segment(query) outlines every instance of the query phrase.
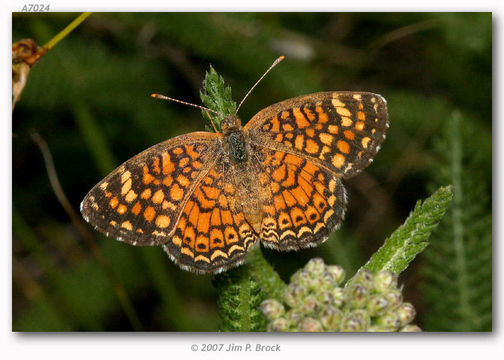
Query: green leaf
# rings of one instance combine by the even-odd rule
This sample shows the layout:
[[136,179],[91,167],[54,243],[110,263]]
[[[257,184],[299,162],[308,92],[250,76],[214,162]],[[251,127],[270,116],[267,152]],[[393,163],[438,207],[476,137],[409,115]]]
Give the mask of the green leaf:
[[429,243],[429,237],[432,231],[443,217],[453,196],[453,191],[452,186],[446,186],[439,189],[430,197],[423,202],[418,201],[413,211],[402,225],[387,239],[382,247],[376,251],[363,268],[371,271],[375,273],[382,270],[388,270],[398,275],[407,268],[409,264],[418,254],[422,252]]
[[208,124],[206,127],[208,131],[214,131],[212,124],[212,119],[218,131],[221,131],[220,124],[223,119],[228,116],[234,115],[236,111],[236,104],[232,99],[232,92],[230,87],[225,85],[223,77],[219,75],[210,64],[210,69],[206,74],[201,93],[200,91],[200,96],[203,103],[205,105],[210,109],[217,112],[218,114],[213,113],[209,114],[209,112],[202,110],[203,117],[207,120]]
[[[459,112],[454,112],[447,122],[443,130],[434,143],[437,161],[432,166],[432,176],[436,184],[448,181],[453,183],[454,198],[445,218],[433,235],[433,245],[426,254],[422,269],[426,279],[422,284],[425,301],[431,310],[425,316],[425,329],[435,331],[492,331],[492,229],[491,208],[489,202],[489,195],[481,165],[481,153],[487,153],[484,147],[470,149],[469,145],[473,142],[475,132],[471,121],[466,120]],[[478,135],[484,137],[486,133]]]
[[260,310],[260,305],[265,298],[261,288],[253,278],[248,270],[247,266],[243,266],[238,268],[227,271],[214,277],[214,283],[220,295],[218,302],[219,315],[221,319],[220,331],[237,331],[241,332],[262,331],[266,331],[266,319]]

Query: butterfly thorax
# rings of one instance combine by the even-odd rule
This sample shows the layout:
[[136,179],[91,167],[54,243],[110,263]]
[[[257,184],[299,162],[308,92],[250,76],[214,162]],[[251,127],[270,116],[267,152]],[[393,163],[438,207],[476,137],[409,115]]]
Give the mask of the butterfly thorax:
[[236,116],[231,116],[222,121],[221,126],[223,133],[223,142],[224,152],[229,162],[233,181],[236,187],[237,196],[238,202],[234,204],[235,210],[239,210],[243,212],[247,221],[258,234],[259,232],[262,219],[262,205],[259,194],[260,191],[257,179],[258,175],[256,170],[251,161],[250,154],[250,146],[246,138],[248,138],[241,125],[241,120]]

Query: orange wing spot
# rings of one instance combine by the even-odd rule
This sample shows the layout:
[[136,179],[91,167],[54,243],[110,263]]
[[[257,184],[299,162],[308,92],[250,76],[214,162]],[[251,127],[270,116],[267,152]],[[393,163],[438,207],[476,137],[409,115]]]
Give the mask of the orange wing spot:
[[284,119],[286,119],[290,117],[290,113],[287,111],[283,111],[281,114],[281,118]]
[[173,149],[173,153],[177,155],[179,155],[183,153],[184,151],[185,150],[181,147],[176,147],[178,148]]
[[341,124],[346,127],[348,127],[352,125],[353,123],[353,121],[348,117],[342,117],[341,120]]
[[105,196],[107,197],[105,198],[109,198],[113,195],[112,194],[111,192],[106,192]]
[[198,232],[202,234],[204,234],[208,233],[208,229],[210,228],[210,216],[213,214],[210,212],[203,212],[205,213],[200,213],[198,221]]
[[308,201],[307,195],[304,192],[301,186],[297,186],[296,188],[290,190],[293,195],[297,200],[300,205],[304,206]]
[[166,187],[170,187],[171,183],[172,185],[173,180],[172,176],[169,175],[167,176],[163,179],[163,183]]
[[211,249],[224,247],[224,236],[221,230],[216,228],[213,228],[210,232],[210,247]]
[[150,198],[152,193],[150,188],[145,189],[141,194],[140,197],[145,200],[149,199]]
[[209,251],[209,238],[205,236],[199,234],[196,240],[196,247],[195,247],[198,252],[205,252],[205,253]]
[[190,164],[196,169],[200,169],[202,165],[203,164],[199,161],[194,161]]
[[125,200],[129,203],[130,203],[136,199],[138,195],[131,189],[127,194],[126,193]]
[[121,225],[121,227],[131,231],[133,228],[133,227],[130,221],[124,221]]
[[220,193],[219,189],[215,187],[203,186],[201,186],[201,189],[205,195],[208,199],[216,200],[218,197]]
[[115,227],[117,224],[117,222],[113,220],[112,219],[109,223],[110,225]]
[[321,160],[325,160],[325,154],[330,152],[331,150],[328,146],[324,145],[319,155],[319,157]]
[[354,140],[355,138],[355,134],[350,130],[346,130],[344,131],[344,135],[347,139],[351,140]]
[[290,187],[296,184],[296,179],[295,172],[291,169],[289,168],[287,171],[287,178],[283,181],[281,185],[285,187]]
[[186,187],[190,184],[190,180],[186,177],[183,175],[178,175],[177,178],[177,182],[184,187]]
[[182,199],[184,195],[184,191],[181,189],[179,185],[175,183],[170,189],[170,196],[174,201],[178,201]]
[[290,154],[289,154],[284,158],[284,162],[287,163],[294,165],[297,167],[299,167],[302,165],[303,161],[301,158]]
[[279,132],[280,128],[280,123],[277,116],[275,116],[270,120],[272,125],[271,131],[274,132]]
[[174,244],[179,247],[181,246],[182,242],[181,238],[177,236],[174,236],[172,239],[173,244]]
[[271,182],[270,184],[272,192],[274,193],[278,193],[280,189],[280,185],[276,182]]
[[345,107],[345,104],[338,99],[337,100],[338,95],[336,94],[334,94],[335,98],[332,99],[332,105],[335,107]]
[[238,242],[239,238],[237,233],[235,229],[233,227],[229,226],[227,226],[224,231],[224,235],[225,239],[227,245]]
[[143,180],[142,178],[143,184],[147,185],[151,183],[155,178],[149,173],[149,170],[147,165],[146,164],[143,168]]
[[311,181],[311,179],[316,172],[320,170],[320,168],[309,161],[307,161],[302,169],[304,170],[303,177],[307,177],[309,178],[305,180]]
[[195,204],[192,208],[190,213],[189,216],[189,222],[195,226],[197,226],[196,225],[198,221],[198,217],[200,213],[198,204]]
[[338,134],[339,130],[338,126],[334,125],[330,125],[329,124],[328,129],[331,134]]
[[160,166],[160,161],[159,157],[156,157],[152,165],[152,169],[155,174],[159,175],[161,173]]
[[227,210],[223,211],[222,210],[221,215],[222,223],[225,225],[229,225],[233,224],[233,218],[231,212]]
[[282,195],[279,195],[274,197],[274,204],[275,208],[281,210],[286,208],[286,204],[284,200]]
[[193,228],[190,226],[189,226],[185,229],[184,233],[184,237],[183,242],[191,248],[194,248],[195,237],[195,233]]
[[174,211],[177,209],[176,205],[171,202],[164,200],[162,204],[162,209],[164,210],[168,208],[169,208]]
[[141,205],[139,201],[138,200],[132,208],[131,211],[134,215],[138,215],[140,213],[141,209]]
[[123,204],[119,204],[119,206],[117,207],[117,211],[120,215],[124,215],[122,214],[126,213],[127,209],[128,209],[127,206]]
[[283,180],[286,176],[286,165],[284,164],[282,165],[276,169],[275,169],[271,175],[274,181],[279,182]]
[[331,145],[333,140],[333,136],[329,134],[325,133],[321,133],[320,132],[319,137],[322,143],[327,145]]
[[121,178],[121,183],[125,183],[127,180],[131,178],[131,174],[130,171],[124,171],[126,172],[122,173]]
[[359,151],[357,154],[358,157],[361,158],[362,158],[363,151]]
[[162,160],[163,174],[167,175],[168,174],[172,173],[175,169],[175,165],[174,164],[171,160],[170,154],[166,151],[162,153]]
[[306,108],[305,106],[304,111],[307,117],[310,121],[314,121],[316,117],[314,113],[308,108]]
[[145,210],[143,214],[145,219],[149,222],[151,222],[154,218],[156,214],[156,213],[155,209],[151,206],[148,206]]
[[161,190],[157,190],[152,197],[152,202],[155,204],[160,204],[164,199],[165,195],[163,191]]
[[334,155],[332,159],[332,164],[337,168],[341,168],[345,162],[345,156],[339,153],[338,153]]
[[193,159],[195,159],[199,157],[200,155],[198,152],[194,151],[194,146],[190,145],[192,146],[186,146],[185,149],[187,154]]
[[119,203],[118,197],[116,196],[110,200],[109,205],[113,208],[115,208]]
[[106,190],[109,184],[108,182],[103,182],[103,183],[99,185],[100,189],[102,189],[104,191]]
[[222,194],[221,194],[218,199],[219,205],[222,208],[227,208],[228,206],[227,198]]
[[364,121],[365,119],[365,113],[361,111],[358,111],[357,114],[357,118],[360,120]]
[[123,196],[128,193],[131,188],[132,182],[132,181],[131,177],[128,177],[126,181],[123,184],[121,190],[121,195],[123,195]]
[[169,226],[171,221],[170,217],[164,215],[160,215],[156,218],[155,223],[159,228],[165,228]]
[[310,224],[313,224],[320,220],[320,216],[318,212],[314,207],[310,206],[309,205],[305,211],[305,214]]
[[307,128],[306,130],[305,128],[305,133],[310,137],[314,137],[315,135],[315,129],[313,128]]
[[288,213],[284,212],[279,213],[278,222],[280,230],[283,230],[287,228],[291,228],[292,226],[292,222],[290,217]]
[[282,142],[283,140],[284,134],[282,133],[278,133],[275,137],[275,139],[274,140],[278,142]]
[[180,251],[181,251],[181,253],[186,255],[192,258],[194,258],[194,254],[190,249],[186,247],[182,247]]
[[303,211],[298,207],[293,207],[295,208],[291,209],[290,215],[293,221],[295,227],[299,227],[301,225],[306,224],[307,220]]
[[336,109],[337,113],[343,117],[349,117],[351,116],[351,112],[345,107],[336,107]]
[[226,182],[224,185],[224,190],[226,194],[228,194],[233,195],[235,192],[235,186],[230,183]]
[[319,182],[315,181],[317,182],[314,182],[314,184],[316,191],[320,194],[324,194],[326,189],[326,188],[323,183]]
[[323,212],[327,207],[327,203],[325,199],[318,193],[314,193],[313,199],[313,203],[314,203],[316,207],[319,212]]
[[342,153],[347,154],[349,153],[350,149],[350,145],[346,142],[342,140],[339,140],[337,143],[337,147]]
[[298,182],[299,184],[302,188],[305,193],[310,197],[313,191],[313,186],[306,180],[302,177],[298,177]]
[[284,190],[282,193],[286,203],[287,207],[291,207],[297,203],[296,199],[294,198],[288,190]]
[[[186,167],[186,166],[189,162],[189,157],[182,157],[178,162],[178,167],[182,168]],[[189,167],[187,168],[189,170],[185,171],[186,169],[184,169],[184,172],[186,172],[190,171],[190,169]]]
[[224,252],[220,250],[216,250],[211,254],[210,259],[212,261],[219,256],[227,259],[228,257],[228,255]]
[[327,113],[325,112],[321,106],[317,106],[316,109],[316,110],[319,115],[318,122],[321,123],[327,123],[329,120]]
[[302,135],[297,135],[294,144],[297,150],[303,150],[304,144],[304,136]]
[[221,224],[220,212],[218,208],[214,208],[212,211],[210,219],[210,225],[213,226],[220,226]]
[[316,154],[319,150],[319,146],[315,141],[311,139],[307,139],[306,144],[305,150],[310,154]]
[[364,137],[363,139],[362,137],[361,143],[364,148],[367,149],[369,141],[372,140],[368,137]]
[[209,200],[205,197],[205,193],[200,188],[197,194],[197,198],[199,203],[202,208],[207,209],[213,208],[215,205],[215,201],[213,200]]
[[291,140],[293,137],[294,136],[293,133],[289,133],[291,132],[285,134],[285,136],[286,138]]
[[306,119],[304,115],[300,110],[299,108],[295,108],[294,110],[293,108],[293,114],[295,118],[296,124],[298,127],[299,128],[304,128],[310,126],[310,122]]
[[287,132],[287,131],[291,131],[295,129],[294,128],[291,124],[287,123],[284,123],[282,127],[283,127],[283,130]]
[[355,129],[359,131],[362,131],[365,127],[365,123],[361,121],[357,121],[355,124]]

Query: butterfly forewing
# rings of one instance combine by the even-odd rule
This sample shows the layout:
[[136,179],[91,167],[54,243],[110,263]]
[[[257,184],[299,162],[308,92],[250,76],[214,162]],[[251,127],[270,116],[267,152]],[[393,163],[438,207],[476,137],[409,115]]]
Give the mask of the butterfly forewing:
[[322,92],[290,99],[268,107],[255,115],[245,127],[249,134],[251,142],[292,153],[309,158],[315,163],[320,164],[342,177],[347,178],[353,176],[369,165],[384,139],[387,128],[389,127],[386,102],[380,95],[366,92]]
[[194,187],[209,170],[215,160],[211,155],[218,151],[217,134],[198,132],[177,137],[151,147],[124,163],[95,186],[86,196],[81,205],[81,211],[85,220],[107,235],[135,245],[157,245],[166,243],[174,231],[180,214],[188,197],[194,191]]

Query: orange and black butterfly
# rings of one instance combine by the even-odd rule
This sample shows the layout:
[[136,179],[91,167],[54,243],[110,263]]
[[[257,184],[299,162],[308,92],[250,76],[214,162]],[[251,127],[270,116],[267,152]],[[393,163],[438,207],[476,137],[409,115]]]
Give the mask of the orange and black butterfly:
[[161,245],[173,261],[184,269],[201,273],[219,272],[243,262],[247,250],[261,241],[264,246],[281,251],[294,250],[316,246],[326,240],[331,232],[339,227],[344,217],[347,201],[342,179],[354,176],[369,165],[380,148],[389,125],[385,98],[369,92],[321,92],[294,98],[269,106],[258,113],[243,127],[238,116],[227,117],[221,123],[222,132],[196,132],[182,135],[153,146],[125,162],[95,186],[86,196],[81,205],[82,216],[98,230],[121,241],[140,246]]

